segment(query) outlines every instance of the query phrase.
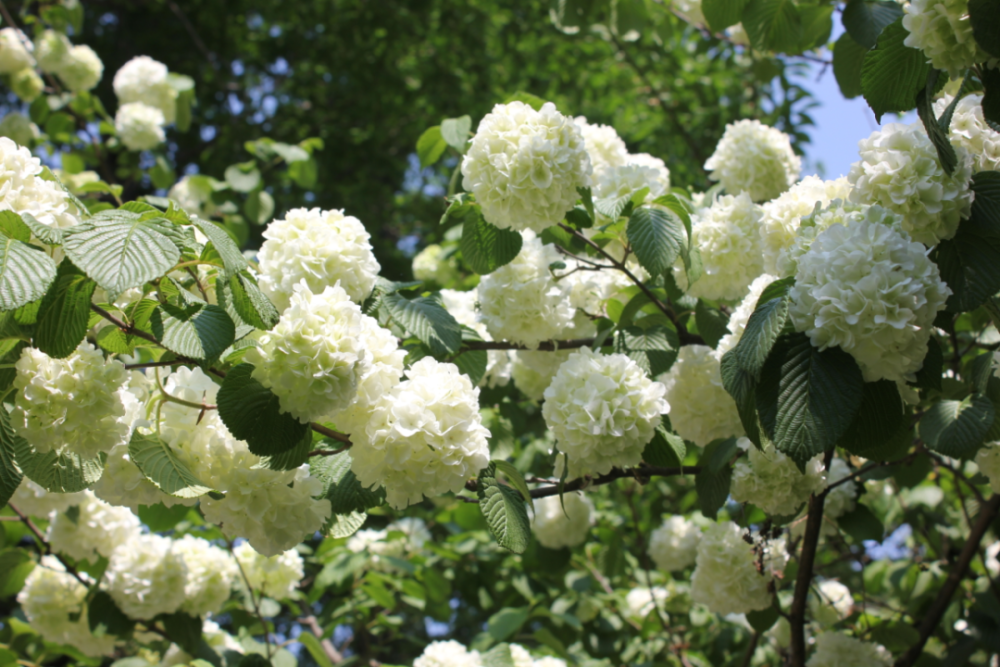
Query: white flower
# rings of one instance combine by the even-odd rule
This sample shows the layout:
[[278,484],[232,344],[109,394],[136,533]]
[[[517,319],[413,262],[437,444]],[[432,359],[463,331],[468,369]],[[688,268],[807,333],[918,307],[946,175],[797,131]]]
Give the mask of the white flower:
[[354,553],[359,553],[369,551],[374,553],[378,551],[378,545],[384,541],[387,535],[387,530],[362,529],[353,534],[348,540],[345,546],[349,550]]
[[500,228],[529,229],[538,232],[561,221],[568,210],[572,209],[578,197],[577,188],[590,186],[591,166],[580,130],[571,119],[560,114],[552,103],[546,103],[538,112],[522,102],[515,101],[508,104],[498,104],[481,121],[461,165],[464,189],[474,194],[485,219]]
[[716,355],[720,360],[726,352],[736,347],[744,332],[746,325],[765,289],[772,283],[779,279],[775,276],[766,273],[757,277],[750,285],[746,294],[730,315],[727,326],[729,332],[720,341],[716,349]]
[[[639,587],[631,589],[626,596],[626,605],[629,616],[641,620],[646,618],[649,614],[654,612],[658,606],[662,606],[670,596],[669,592],[666,588],[657,586],[653,588]],[[662,611],[665,621],[668,620],[667,615]]]
[[234,548],[234,554],[251,588],[260,594],[280,601],[293,598],[304,575],[304,564],[301,556],[293,548],[270,557],[264,557],[245,543]]
[[122,66],[115,75],[113,82],[114,90],[120,104],[140,102],[158,109],[162,112],[166,125],[175,121],[178,92],[168,81],[168,69],[165,65],[147,56],[139,56],[133,58]]
[[926,249],[893,227],[864,220],[834,225],[819,234],[798,261],[795,286],[790,290],[790,316],[797,330],[805,332],[820,351],[837,345],[856,359],[867,382],[886,378],[894,381],[911,380],[922,365],[935,315],[943,308],[950,289],[941,281],[937,266],[926,257]]
[[649,188],[645,201],[650,202],[665,193],[669,187],[669,176],[664,177],[665,167],[661,170],[654,167],[630,162],[624,165],[609,167],[603,170],[596,180],[593,195],[594,199],[618,198],[630,196],[644,188]]
[[701,540],[701,529],[692,521],[687,519],[680,515],[673,515],[664,520],[663,524],[651,532],[648,550],[649,554],[658,568],[668,572],[675,572],[684,569],[695,563],[698,545]]
[[703,275],[689,288],[683,263],[674,266],[674,276],[679,286],[692,296],[713,300],[734,300],[743,296],[754,279],[763,272],[763,260],[759,230],[762,214],[761,207],[753,203],[748,194],[743,193],[736,196],[725,195],[716,200],[711,207],[698,210],[692,218],[692,243],[700,252],[703,264]]
[[586,474],[604,474],[616,466],[624,467],[639,464],[646,444],[651,440],[663,413],[670,409],[663,397],[666,390],[662,384],[650,380],[634,360],[623,354],[603,355],[586,347],[572,353],[560,367],[544,395],[542,411],[546,424],[556,437],[558,449],[568,456],[569,474],[574,477]]
[[519,390],[532,401],[539,402],[543,399],[545,391],[551,383],[560,366],[568,359],[573,350],[566,349],[557,351],[519,351],[512,353],[511,377]]
[[530,653],[522,646],[515,643],[508,644],[513,664],[513,667],[533,667],[534,661]]
[[560,256],[552,244],[543,245],[540,239],[529,233],[525,234],[522,249],[514,260],[481,279],[478,290],[481,318],[493,338],[522,344],[535,350],[540,342],[554,338],[571,325],[575,312],[568,300],[569,286],[555,279],[549,269],[550,264],[560,261]]
[[[656,173],[654,181],[664,194],[670,189],[670,171],[663,160],[646,153],[639,153],[637,154],[629,154],[627,158],[627,163],[649,169],[653,169]],[[650,186],[652,192],[653,186]]]
[[833,580],[823,580],[816,586],[816,590],[811,593],[808,600],[810,617],[822,626],[830,626],[848,617],[851,613],[854,601],[849,588],[840,582]]
[[255,365],[252,377],[271,390],[279,399],[282,412],[289,413],[301,422],[310,422],[347,407],[356,395],[359,378],[370,364],[370,355],[365,349],[363,315],[359,307],[339,285],[326,287],[319,295],[312,293],[304,281],[295,288],[288,306],[275,328],[259,337],[259,346],[245,353],[245,361]]
[[115,129],[121,141],[129,150],[136,151],[148,150],[156,147],[165,140],[165,134],[163,128],[165,122],[163,114],[156,108],[140,102],[133,102],[120,106],[115,116]]
[[40,222],[48,226],[64,229],[78,224],[79,220],[77,208],[68,201],[68,195],[54,182],[43,180],[40,176],[43,170],[39,159],[32,156],[29,150],[16,144],[6,137],[0,137],[0,210],[10,210],[18,214],[29,213]]
[[878,204],[902,216],[904,230],[915,240],[929,246],[955,235],[960,219],[969,215],[974,194],[969,188],[972,160],[964,148],[957,146],[958,165],[952,175],[948,176],[939,162],[936,150],[921,125],[889,124],[858,143],[860,160],[852,165],[847,178],[853,187],[850,196],[852,202],[864,204]]
[[169,190],[168,197],[176,201],[179,206],[189,214],[208,219],[215,213],[216,208],[211,199],[212,191],[209,179],[189,176],[185,176]]
[[674,431],[683,438],[700,446],[705,446],[715,439],[743,435],[743,429],[735,403],[722,384],[720,362],[713,349],[703,345],[688,345],[681,347],[677,360],[668,372],[658,378],[666,387],[665,397],[670,406],[669,418]]
[[[833,520],[854,509],[858,492],[857,485],[853,482],[846,482],[833,487],[826,495],[824,506],[824,517]],[[828,481],[828,485],[833,485],[854,473],[845,462],[836,456],[832,461],[826,476]],[[826,533],[828,524],[824,523],[824,530]]]
[[753,546],[743,540],[743,530],[735,523],[727,521],[712,525],[704,534],[697,551],[696,567],[691,579],[691,595],[693,601],[707,606],[711,611],[721,615],[766,609],[772,602],[772,595],[767,588],[772,578],[766,573],[760,573],[757,569],[758,556]]
[[862,665],[866,667],[889,667],[893,663],[891,654],[879,645],[867,643],[841,633],[833,632],[827,632],[820,635],[816,640],[814,653],[806,663],[807,667],[856,667]]
[[87,45],[77,45],[70,48],[57,73],[59,77],[68,89],[73,92],[88,91],[95,87],[103,75],[103,64],[98,55]]
[[567,667],[566,661],[550,656],[545,656],[534,661],[533,667]]
[[6,114],[0,121],[0,136],[7,137],[19,145],[25,145],[30,143],[34,139],[39,136],[39,129],[29,118],[20,113],[12,112]]
[[406,538],[405,543],[406,551],[415,552],[419,552],[427,542],[431,540],[432,536],[425,523],[422,519],[414,517],[402,517],[389,524],[386,529],[388,533],[397,532],[403,533]]
[[748,454],[747,459],[740,459],[736,464],[732,475],[731,494],[735,501],[752,503],[769,515],[784,516],[795,514],[811,495],[825,488],[826,484],[821,457],[814,457],[806,465],[805,474],[801,473],[793,460],[767,443],[762,451],[744,437],[737,442]]
[[26,68],[32,67],[34,63],[32,53],[34,46],[24,33],[13,27],[0,28],[0,74],[12,74]]
[[482,667],[482,661],[478,651],[469,651],[457,641],[450,640],[448,641],[436,641],[429,644],[421,655],[413,662],[413,667]]
[[990,486],[994,493],[1000,493],[1000,442],[993,442],[985,445],[978,451],[975,458],[975,462],[982,474],[988,478]]
[[985,566],[988,572],[994,577],[1000,576],[1000,559],[997,558],[1000,556],[1000,541],[996,541],[985,549]]
[[761,246],[764,262],[764,269],[767,273],[782,276],[792,274],[782,268],[784,255],[793,243],[802,218],[814,212],[818,203],[825,208],[835,199],[847,200],[852,188],[845,176],[832,181],[825,181],[815,176],[807,176],[782,194],[763,205],[760,226]]
[[112,553],[105,573],[104,586],[121,610],[132,619],[148,620],[161,613],[174,613],[184,603],[187,571],[182,555],[172,550],[173,540],[157,535],[141,535],[123,544]]
[[[566,270],[559,271],[559,282],[569,287],[569,299],[572,306],[592,316],[600,316],[605,314],[605,305],[608,299],[617,298],[623,303],[627,303],[628,299],[622,292],[634,284],[624,272],[616,270],[596,270],[584,263],[571,259],[565,262],[567,266]],[[634,265],[630,259],[628,269],[641,280],[647,279],[649,275],[642,275],[641,267]]]
[[628,163],[629,157],[627,147],[614,128],[606,125],[590,124],[584,116],[578,116],[574,120],[583,138],[586,150],[592,166],[594,178],[597,179],[607,168],[622,166]]
[[947,71],[954,78],[960,78],[961,71],[977,63],[990,60],[990,56],[980,47],[975,39],[969,15],[968,0],[912,0],[903,5],[903,27],[909,32],[903,45],[921,50],[934,68]]
[[447,285],[459,278],[458,266],[454,255],[445,257],[443,247],[437,244],[430,244],[414,256],[412,266],[413,273],[416,280],[433,283],[440,286]]
[[[68,572],[54,556],[44,556],[28,576],[22,589],[17,598],[30,625],[48,642],[70,645],[87,656],[95,657],[112,654],[117,638],[112,635],[94,636],[89,629],[88,608],[86,601],[88,588]],[[71,620],[69,615],[78,615],[77,620]]]
[[63,66],[71,48],[73,46],[64,33],[49,29],[44,31],[36,38],[34,46],[35,59],[39,68],[44,72],[55,73]]
[[[985,121],[982,110],[983,95],[979,94],[971,94],[963,97],[956,106],[949,128],[949,137],[953,144],[963,147],[972,157],[973,163],[972,172],[987,171],[1000,171],[1000,133],[991,128]],[[936,116],[940,117],[953,98],[949,95],[937,101],[934,106]]]
[[265,240],[258,254],[261,288],[281,312],[287,308],[296,286],[304,280],[312,293],[319,293],[338,282],[354,302],[361,303],[370,295],[380,268],[372,252],[368,232],[357,218],[344,215],[343,210],[299,209],[290,210],[284,218],[272,221],[263,233]]
[[32,102],[44,91],[45,83],[33,68],[25,68],[10,75],[10,88],[23,102]]
[[129,425],[124,422],[125,410],[121,394],[129,376],[123,364],[115,359],[105,359],[103,353],[84,341],[67,359],[55,359],[34,348],[25,348],[16,364],[17,372],[13,385],[18,391],[11,417],[11,423],[15,431],[24,438],[39,452],[68,450],[87,458],[92,458],[127,440],[130,434]]
[[561,501],[559,496],[551,496],[535,499],[533,503],[533,513],[531,521],[532,530],[541,545],[550,549],[557,549],[565,547],[573,548],[583,543],[595,519],[595,512],[593,502],[580,491],[564,493]]
[[408,379],[392,388],[374,408],[370,420],[363,433],[358,433],[350,452],[352,459],[352,470],[365,488],[380,485],[386,488],[388,503],[398,510],[423,498],[461,490],[468,479],[476,475],[489,462],[488,431],[482,424],[478,402],[479,392],[454,364],[438,362],[426,356],[407,371]]
[[799,177],[801,161],[793,152],[789,136],[779,130],[766,126],[755,120],[742,120],[728,125],[712,156],[704,163],[711,179],[718,181],[729,194],[747,192],[753,201],[766,201],[772,199],[788,189]]
[[[493,341],[484,322],[480,321],[476,308],[477,296],[477,291],[473,290],[464,292],[448,289],[444,289],[439,292],[445,309],[449,311],[460,325],[467,326],[475,331],[486,341]],[[488,350],[486,371],[478,386],[505,386],[511,378],[511,356],[506,350]]]
[[85,492],[68,493],[49,492],[27,477],[24,477],[8,502],[26,515],[44,519],[52,512],[63,512],[71,506],[79,504],[85,500]]
[[113,551],[123,544],[127,544],[138,537],[140,530],[140,521],[128,508],[112,506],[99,499],[90,491],[84,491],[76,510],[71,517],[72,508],[53,514],[47,533],[47,539],[55,551],[68,555],[77,560],[88,560],[95,563],[100,556],[110,557]]
[[219,612],[230,595],[239,575],[236,563],[228,552],[203,539],[190,535],[185,535],[173,543],[172,551],[181,556],[187,569],[187,576],[184,594],[185,600],[179,609],[194,616],[201,616]]

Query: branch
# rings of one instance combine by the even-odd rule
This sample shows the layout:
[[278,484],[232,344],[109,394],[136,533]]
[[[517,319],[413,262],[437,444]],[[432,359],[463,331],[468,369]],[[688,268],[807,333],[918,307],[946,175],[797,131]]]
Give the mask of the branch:
[[343,655],[338,651],[330,640],[325,637],[316,617],[310,611],[308,605],[305,601],[300,601],[300,606],[303,612],[304,616],[299,619],[299,622],[306,626],[318,640],[324,652],[331,663],[337,664],[344,661]]
[[595,338],[584,338],[580,339],[540,341],[537,348],[532,348],[516,343],[488,341],[464,341],[461,349],[467,351],[474,350],[519,350],[542,351],[554,351],[587,347],[593,345]]
[[[701,466],[662,467],[650,466],[642,466],[633,468],[614,468],[609,473],[595,477],[582,477],[566,483],[563,487],[558,484],[530,490],[531,498],[540,498],[558,495],[565,492],[569,492],[607,484],[622,478],[644,479],[659,476],[697,475],[701,470]],[[471,492],[477,492],[478,488],[476,480],[469,480],[464,487]]]
[[54,555],[64,567],[66,572],[70,574],[85,586],[89,588],[91,584],[78,572],[76,568],[64,559],[61,554],[53,552],[50,544],[35,524],[31,521],[29,517],[12,504],[8,503],[8,507],[13,511],[32,533],[39,542],[44,552],[44,555]]

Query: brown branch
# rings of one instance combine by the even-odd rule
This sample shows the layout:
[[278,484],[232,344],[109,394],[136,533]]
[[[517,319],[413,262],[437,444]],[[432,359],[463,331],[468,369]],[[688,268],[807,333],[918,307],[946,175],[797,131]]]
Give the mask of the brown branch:
[[53,555],[62,564],[66,571],[81,583],[89,588],[92,583],[82,577],[76,568],[64,559],[60,554],[53,552],[50,544],[46,539],[44,535],[32,521],[29,517],[12,504],[8,503],[8,507],[13,511],[32,533],[39,542],[45,555]]
[[300,607],[305,615],[297,620],[310,629],[310,631],[319,641],[320,645],[330,662],[337,664],[344,661],[344,657],[335,647],[328,637],[326,639],[317,619],[310,611],[306,602],[300,600]]
[[741,663],[741,667],[750,667],[752,659],[758,644],[760,637],[760,633],[754,632],[746,651],[742,662]]
[[[609,473],[595,477],[582,477],[568,482],[561,488],[559,484],[530,490],[531,498],[540,498],[558,495],[562,492],[569,492],[606,484],[623,478],[644,479],[659,476],[697,475],[701,470],[701,466],[662,467],[650,466],[642,466],[633,468],[614,468]],[[477,492],[478,488],[476,480],[469,479],[464,487],[471,492]]]
[[922,619],[917,627],[920,637],[917,643],[913,645],[894,663],[894,667],[912,667],[922,654],[925,644],[938,626],[970,564],[978,551],[980,542],[1000,509],[1000,494],[995,494],[981,507],[978,517],[960,554],[958,560],[950,570],[945,581],[931,605],[922,615]]
[[311,429],[315,432],[335,440],[345,443],[347,446],[336,452],[337,453],[351,446],[352,442],[348,435],[336,431],[317,423],[311,423]]
[[542,351],[555,351],[569,349],[575,349],[592,346],[595,341],[594,338],[543,341],[539,343],[537,348],[530,348],[521,344],[498,341],[464,341],[461,349],[465,351],[476,350],[519,350]]

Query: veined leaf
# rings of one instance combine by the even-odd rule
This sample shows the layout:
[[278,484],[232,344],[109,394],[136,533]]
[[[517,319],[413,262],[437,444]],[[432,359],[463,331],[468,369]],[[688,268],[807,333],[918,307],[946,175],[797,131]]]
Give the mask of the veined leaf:
[[225,269],[224,273],[226,277],[243,270],[249,266],[247,261],[233,239],[225,229],[219,225],[194,216],[190,221],[208,238],[223,261]]
[[194,303],[183,308],[169,303],[163,303],[154,312],[150,320],[151,331],[164,347],[178,354],[194,359],[211,359],[216,357],[229,347],[235,339],[235,325],[224,309],[216,305]]
[[742,23],[754,48],[761,51],[776,51],[790,53],[796,53],[802,38],[802,23],[798,8],[792,0],[749,0],[742,14]]
[[44,295],[56,276],[57,270],[55,262],[41,250],[25,243],[6,236],[0,236],[0,311],[11,311],[38,300]]
[[640,264],[653,276],[658,276],[670,268],[686,245],[684,225],[680,217],[672,211],[657,208],[641,207],[633,211],[626,230],[628,241]]
[[163,492],[179,498],[196,498],[212,490],[203,484],[173,452],[167,444],[156,434],[144,435],[137,431],[132,436],[128,449],[130,458],[143,474],[147,478]]
[[58,268],[56,280],[43,299],[39,310],[34,337],[35,346],[50,356],[56,358],[64,358],[70,355],[85,338],[89,325],[91,299],[96,287],[95,283],[91,280],[68,259],[64,259]]
[[499,483],[496,478],[496,463],[492,462],[480,472],[478,479],[478,490],[479,504],[491,532],[501,546],[515,553],[523,553],[528,545],[530,530],[525,501],[515,489]]
[[250,364],[241,364],[229,371],[217,395],[218,414],[235,438],[246,441],[251,452],[261,456],[273,456],[292,449],[301,442],[310,426],[300,422],[289,414],[281,412],[279,400],[270,390],[251,377],[254,367]]
[[842,19],[847,34],[859,45],[867,50],[875,47],[878,38],[883,29],[903,16],[903,9],[898,3],[891,0],[850,0],[843,10]]
[[391,318],[407,331],[431,348],[433,354],[454,354],[460,349],[462,338],[461,327],[454,318],[437,300],[427,297],[420,297],[410,300],[395,293],[382,296],[382,306]]
[[451,206],[463,207],[462,217],[463,221],[460,245],[463,260],[478,274],[486,275],[511,262],[520,252],[523,241],[519,232],[509,229],[500,229],[485,220],[478,205],[454,202]]
[[36,451],[23,438],[15,437],[12,442],[17,466],[27,477],[49,491],[64,493],[74,493],[90,487],[101,478],[104,468],[104,455],[89,459],[84,458],[75,453],[67,452],[59,454],[53,451],[42,453]]
[[904,41],[909,33],[902,25],[901,17],[883,30],[879,36],[876,47],[865,56],[862,68],[862,88],[864,96],[879,122],[886,112],[905,112],[915,107],[918,93],[924,88],[931,68],[923,52],[905,45]]
[[4,409],[0,409],[0,508],[5,506],[22,481],[23,476],[15,461],[15,440],[20,438],[14,432],[10,424],[8,412]]
[[710,29],[715,32],[720,32],[740,21],[743,10],[748,0],[702,0],[702,11]]
[[351,470],[351,458],[349,452],[345,451],[337,455],[313,457],[309,463],[310,474],[322,481],[324,489],[322,496],[331,502],[331,523],[336,515],[347,515],[353,512],[363,512],[384,504],[385,490],[381,486],[371,490],[364,487]]
[[988,397],[982,394],[974,394],[963,401],[943,400],[932,405],[924,414],[919,423],[919,433],[921,438],[930,449],[953,458],[968,458],[974,455],[982,445],[983,441],[995,418],[995,409]]

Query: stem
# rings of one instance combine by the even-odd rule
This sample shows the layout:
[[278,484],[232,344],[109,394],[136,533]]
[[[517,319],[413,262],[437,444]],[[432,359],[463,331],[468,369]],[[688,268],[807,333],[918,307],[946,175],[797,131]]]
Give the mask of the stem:
[[595,341],[594,337],[578,339],[543,341],[539,343],[537,348],[532,348],[516,343],[489,341],[463,341],[462,350],[520,350],[543,351],[555,351],[569,349],[575,349],[592,346]]
[[755,632],[752,637],[746,651],[742,662],[741,663],[741,667],[750,667],[752,659],[758,644],[760,637],[760,633]]
[[[590,477],[584,477],[568,482],[562,487],[558,484],[530,490],[531,498],[538,498],[558,495],[562,492],[569,492],[607,484],[613,481],[624,478],[643,479],[660,476],[697,475],[701,470],[701,466],[662,467],[643,466],[632,468],[614,468],[608,473],[594,478]],[[477,480],[469,480],[464,487],[471,492],[477,492]]]
[[227,540],[228,549],[239,569],[242,578],[248,590],[254,611],[263,628],[267,655],[269,661],[273,654],[272,646],[267,624],[262,615],[257,598],[254,594],[254,590],[244,569],[241,562],[235,556],[232,542]]
[[64,567],[67,572],[88,588],[91,586],[91,582],[85,580],[75,567],[65,560],[60,554],[53,552],[50,545],[43,534],[27,515],[20,511],[17,507],[12,504],[8,503],[8,507],[13,511],[32,533],[39,542],[45,555],[54,555]]
[[312,633],[318,640],[324,652],[332,664],[337,664],[344,661],[343,655],[336,649],[330,639],[324,638],[324,634],[315,616],[311,612],[305,601],[300,601],[300,607],[304,615],[298,620],[308,627]]

